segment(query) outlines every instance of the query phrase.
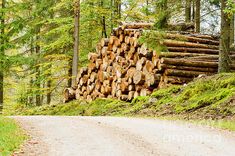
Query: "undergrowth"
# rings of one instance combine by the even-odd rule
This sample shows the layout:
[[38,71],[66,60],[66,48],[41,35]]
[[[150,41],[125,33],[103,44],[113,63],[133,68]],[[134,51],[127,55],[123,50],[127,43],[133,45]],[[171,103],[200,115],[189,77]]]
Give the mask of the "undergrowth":
[[177,115],[189,119],[227,119],[234,118],[235,114],[235,104],[234,100],[235,94],[235,76],[234,72],[229,74],[224,74],[216,75],[208,77],[200,78],[195,79],[194,81],[186,85],[182,86],[172,86],[154,91],[150,96],[143,97],[143,96],[138,97],[132,100],[132,102],[126,102],[113,99],[97,99],[91,102],[86,102],[82,100],[75,101],[65,104],[51,105],[47,105],[39,107],[16,107],[18,108],[9,114],[18,115],[73,115],[96,116],[101,115],[134,116],[138,115],[145,116],[160,116]]
[[14,120],[8,118],[2,117],[0,115],[0,156],[8,156],[12,155],[13,152],[18,149],[21,144],[27,139],[27,137],[19,127],[14,121]]

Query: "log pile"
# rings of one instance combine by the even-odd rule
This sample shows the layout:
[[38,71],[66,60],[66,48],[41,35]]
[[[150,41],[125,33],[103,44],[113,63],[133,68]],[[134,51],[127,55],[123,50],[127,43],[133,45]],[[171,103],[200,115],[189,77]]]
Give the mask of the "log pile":
[[[98,98],[117,98],[121,100],[129,101],[138,96],[145,96],[150,94],[155,89],[160,88],[169,84],[183,84],[191,81],[200,75],[211,75],[216,73],[218,68],[219,48],[219,42],[217,38],[207,35],[187,33],[187,32],[180,33],[176,32],[166,32],[162,41],[161,44],[167,48],[167,52],[157,52],[149,48],[144,44],[139,44],[138,39],[144,30],[150,28],[153,24],[145,23],[136,23],[132,24],[125,24],[114,30],[110,38],[105,38],[101,40],[96,49],[96,53],[89,53],[88,57],[89,61],[89,65],[80,69],[77,78],[77,86],[73,89],[65,89],[64,94],[64,101],[66,102],[76,98],[77,99],[81,99],[92,100]],[[235,58],[235,54],[231,53],[231,58]],[[235,69],[232,64],[230,68]]]

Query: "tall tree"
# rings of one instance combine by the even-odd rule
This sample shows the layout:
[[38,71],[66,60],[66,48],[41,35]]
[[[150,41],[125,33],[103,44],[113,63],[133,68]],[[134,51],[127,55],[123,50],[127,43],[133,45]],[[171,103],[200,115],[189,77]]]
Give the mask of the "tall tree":
[[201,4],[201,0],[196,0],[195,8],[196,6],[195,13],[195,30],[198,34],[200,31],[200,21],[201,19],[200,14]]
[[191,21],[191,0],[186,0],[185,5],[185,22],[187,23]]
[[79,39],[80,23],[80,0],[76,0],[74,4],[74,30],[75,28],[74,33],[74,49],[73,58],[72,75],[72,86],[75,86],[76,84],[76,79],[78,71],[78,67],[79,51]]
[[219,73],[228,72],[230,71],[229,65],[230,63],[229,53],[230,45],[230,22],[231,22],[228,14],[224,12],[225,8],[226,8],[227,0],[221,0],[221,29],[220,44],[219,61],[219,66],[218,71]]
[[[102,38],[105,37],[103,38],[107,38],[107,34],[106,25],[106,18],[103,14],[101,18],[102,32]],[[104,6],[104,1],[102,0],[100,2],[100,7],[103,8]]]
[[230,31],[230,47],[231,45],[234,49],[234,43],[235,45],[234,41],[234,38],[235,34],[234,29],[235,25],[234,24],[234,16],[233,14],[231,18]]
[[41,80],[40,76],[41,78],[40,63],[40,55],[41,57],[40,51],[41,49],[39,41],[40,43],[40,27],[38,24],[36,27],[36,45],[35,52],[39,59],[37,60],[36,67],[36,85],[37,89],[36,100],[36,105],[39,106],[40,106],[42,101],[41,100],[40,89],[41,91]]
[[[5,46],[4,48],[5,44],[5,15],[4,11],[6,2],[4,1],[6,0],[2,0],[1,9],[1,11],[2,9],[0,18],[1,22],[1,27],[0,25],[1,30],[0,45],[0,60],[1,58],[0,62],[1,64],[4,62],[1,62],[5,54]],[[3,72],[3,67],[0,67],[0,113],[2,112],[4,99],[3,88],[4,77]]]

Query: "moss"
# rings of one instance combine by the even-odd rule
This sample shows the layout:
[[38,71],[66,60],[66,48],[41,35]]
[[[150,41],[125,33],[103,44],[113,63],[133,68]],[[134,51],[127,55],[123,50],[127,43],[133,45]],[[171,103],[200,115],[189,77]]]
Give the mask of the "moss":
[[25,115],[87,115],[91,116],[98,115],[137,115],[144,114],[147,116],[172,115],[182,115],[188,118],[228,118],[235,115],[235,73],[230,73],[228,74],[223,74],[197,79],[190,83],[185,86],[172,86],[154,91],[150,96],[140,96],[134,99],[133,99],[131,103],[117,100],[113,99],[97,99],[91,102],[86,102],[81,100],[71,102],[66,104],[52,105],[48,105],[40,107],[18,107],[18,113]]

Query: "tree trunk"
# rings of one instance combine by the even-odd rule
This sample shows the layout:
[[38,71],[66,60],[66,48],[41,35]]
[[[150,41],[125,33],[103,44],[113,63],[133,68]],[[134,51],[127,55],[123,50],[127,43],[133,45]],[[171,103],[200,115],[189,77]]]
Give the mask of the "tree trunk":
[[67,86],[68,88],[72,86],[72,68],[73,64],[72,60],[69,59],[68,64],[69,68],[68,69],[68,77]]
[[198,34],[200,31],[200,7],[201,3],[200,5],[200,0],[196,0],[196,7],[195,20],[195,30]]
[[186,0],[185,5],[185,22],[188,23],[191,21],[191,0]]
[[[103,38],[107,38],[107,34],[106,25],[106,17],[104,16],[101,17],[102,33],[101,36]],[[104,7],[104,3],[103,0],[101,0],[100,2],[100,6],[103,10]]]
[[234,42],[234,38],[235,34],[234,29],[235,25],[234,24],[234,17],[235,19],[234,15],[235,17],[235,13],[231,18],[230,31],[230,48],[231,46],[234,50],[235,49],[234,46],[235,48]]
[[39,43],[40,38],[39,33],[40,35],[40,26],[37,26],[36,35],[36,45],[35,52],[38,57],[38,59],[36,65],[36,70],[35,68],[36,74],[36,86],[37,90],[36,97],[36,106],[40,106],[41,104],[41,98],[40,94],[41,90],[41,82],[40,78],[41,74],[40,69],[40,47]]
[[76,86],[76,79],[78,71],[78,67],[79,53],[79,37],[80,21],[80,0],[76,0],[74,6],[74,25],[75,29],[74,34],[74,48],[72,68],[72,86]]
[[51,102],[51,82],[52,84],[51,77],[51,64],[49,67],[49,71],[50,70],[48,75],[47,75],[49,79],[47,82],[48,93],[47,94],[47,104],[50,104]]
[[230,60],[229,55],[230,32],[230,20],[228,14],[225,13],[224,10],[226,7],[227,0],[221,0],[221,29],[220,44],[219,61],[219,66],[218,71],[219,73],[228,72],[230,71],[229,64]]
[[[31,74],[29,85],[29,94],[28,92],[29,96],[28,99],[29,99],[28,103],[29,105],[33,105],[34,100],[33,99],[33,90],[32,89],[34,85],[34,76],[32,76],[34,73],[34,69],[33,71],[32,69]],[[34,50],[34,40],[32,36],[30,42],[31,42],[30,45],[30,55],[33,55],[35,51]]]
[[110,19],[111,25],[110,23],[111,32],[113,30],[114,26],[114,21],[113,17],[114,15],[114,0],[110,0],[110,6],[111,10],[110,8],[111,12],[111,16]]
[[[4,12],[2,12],[0,17],[1,21],[1,32],[0,37],[1,35],[0,42],[0,56],[3,56],[4,58],[5,52],[4,46],[5,42],[5,36],[4,38],[5,30],[5,19],[4,15],[5,16]],[[3,70],[1,66],[0,69],[0,114],[2,113],[4,98],[4,89],[3,91],[4,87],[3,85],[4,79]],[[2,4],[1,8],[4,9],[5,7],[5,0],[2,0]],[[0,63],[2,63],[1,60]]]

